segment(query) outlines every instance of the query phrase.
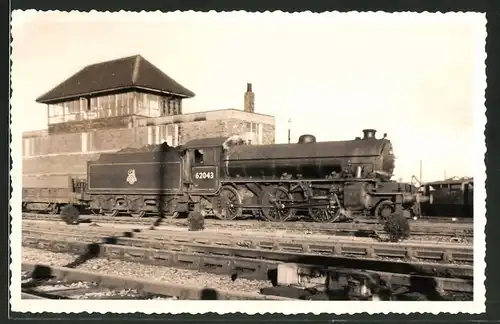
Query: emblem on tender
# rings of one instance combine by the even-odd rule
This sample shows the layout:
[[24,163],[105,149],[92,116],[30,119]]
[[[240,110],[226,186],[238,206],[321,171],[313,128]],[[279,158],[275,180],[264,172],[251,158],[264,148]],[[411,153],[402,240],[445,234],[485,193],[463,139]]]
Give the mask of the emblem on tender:
[[126,179],[127,182],[132,185],[138,181],[135,173],[135,169],[129,169],[128,171],[128,175]]

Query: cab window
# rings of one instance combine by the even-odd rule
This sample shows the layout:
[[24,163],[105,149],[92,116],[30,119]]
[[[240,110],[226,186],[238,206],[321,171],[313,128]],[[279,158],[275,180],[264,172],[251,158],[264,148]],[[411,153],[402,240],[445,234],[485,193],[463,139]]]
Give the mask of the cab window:
[[203,149],[198,149],[194,150],[194,163],[197,165],[211,165],[215,164],[215,153],[214,148],[205,148]]
[[194,153],[194,158],[195,164],[204,164],[204,150],[202,149],[196,149]]

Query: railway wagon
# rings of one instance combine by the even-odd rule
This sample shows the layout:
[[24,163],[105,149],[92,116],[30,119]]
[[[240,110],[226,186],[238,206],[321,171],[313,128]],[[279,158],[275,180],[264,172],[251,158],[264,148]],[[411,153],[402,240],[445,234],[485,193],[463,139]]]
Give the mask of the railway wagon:
[[432,196],[432,203],[426,203],[422,205],[422,210],[425,215],[435,215],[455,217],[473,218],[473,187],[474,183],[473,178],[452,179],[430,182],[424,184],[424,194],[428,196]]
[[86,188],[86,175],[73,175],[65,174],[59,175],[49,174],[47,175],[23,175],[22,208],[24,212],[44,212],[52,214],[58,214],[61,207],[67,204],[71,204],[80,209],[85,209],[86,203],[83,199]]
[[299,215],[304,215],[320,222],[331,222],[358,214],[385,217],[395,213],[409,216],[419,213],[419,203],[425,199],[420,193],[409,191],[406,185],[390,180],[395,165],[392,145],[387,138],[375,139],[375,130],[364,130],[364,137],[346,141],[317,142],[313,135],[302,135],[297,144],[252,145],[242,137],[198,139],[174,148],[165,144],[135,150],[131,149],[109,154],[102,154],[98,160],[88,162],[88,197],[91,209],[110,215],[126,214],[141,216],[162,211],[175,217],[190,212],[216,216],[221,219],[233,219],[243,216],[261,217],[269,221],[285,221]]

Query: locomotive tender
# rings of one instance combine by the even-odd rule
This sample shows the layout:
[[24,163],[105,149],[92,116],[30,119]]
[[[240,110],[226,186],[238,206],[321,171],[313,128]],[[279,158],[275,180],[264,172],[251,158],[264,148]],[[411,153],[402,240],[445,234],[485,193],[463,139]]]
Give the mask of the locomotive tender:
[[286,221],[297,215],[304,214],[319,222],[331,222],[358,214],[385,217],[395,214],[409,216],[420,216],[420,202],[429,200],[408,185],[389,180],[396,164],[391,142],[385,136],[381,139],[375,138],[376,130],[366,129],[363,138],[345,141],[317,142],[313,135],[302,135],[297,144],[252,145],[243,139],[211,138],[194,140],[177,147],[170,147],[166,144],[135,150],[126,149],[116,153],[102,154],[98,160],[88,162],[86,199],[91,210],[109,215],[124,213],[140,217],[146,214],[163,212],[175,216],[191,213],[199,213],[229,220],[245,215],[262,217],[269,221]]

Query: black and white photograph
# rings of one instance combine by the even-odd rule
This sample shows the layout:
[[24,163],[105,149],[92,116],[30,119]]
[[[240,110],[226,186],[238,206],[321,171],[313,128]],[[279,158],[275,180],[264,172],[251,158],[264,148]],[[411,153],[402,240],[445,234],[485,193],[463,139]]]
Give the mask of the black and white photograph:
[[12,166],[11,311],[66,313],[245,313],[320,314],[391,313],[479,313],[485,311],[485,155],[486,19],[482,13],[285,12],[98,12],[17,10],[12,13],[11,96]]

